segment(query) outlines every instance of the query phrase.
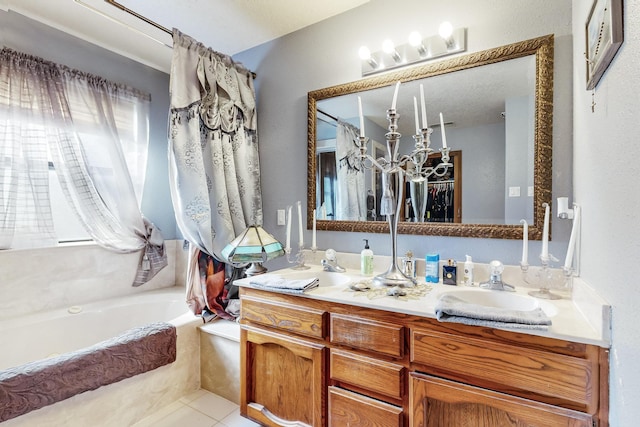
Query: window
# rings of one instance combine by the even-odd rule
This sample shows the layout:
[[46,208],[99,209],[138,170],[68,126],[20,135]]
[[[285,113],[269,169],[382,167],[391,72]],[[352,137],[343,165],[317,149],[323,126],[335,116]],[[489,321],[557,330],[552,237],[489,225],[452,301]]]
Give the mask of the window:
[[92,236],[105,246],[122,250],[140,247],[138,230],[144,230],[139,209],[146,169],[148,138],[149,95],[116,83],[31,56],[3,48],[0,52],[0,189],[0,249],[51,246],[60,241],[88,240]]

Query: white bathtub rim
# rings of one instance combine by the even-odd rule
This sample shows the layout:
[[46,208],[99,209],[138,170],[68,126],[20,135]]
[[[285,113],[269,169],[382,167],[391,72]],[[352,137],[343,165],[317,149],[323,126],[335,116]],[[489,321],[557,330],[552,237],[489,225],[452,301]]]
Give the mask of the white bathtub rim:
[[170,287],[146,291],[124,296],[119,296],[83,304],[72,304],[67,307],[18,316],[0,320],[0,331],[17,326],[28,326],[48,321],[62,317],[66,317],[75,315],[69,311],[77,311],[77,315],[88,312],[101,312],[111,307],[138,303],[143,302],[156,301],[167,301],[184,302],[185,306],[184,313],[173,319],[164,319],[176,326],[190,321],[197,316],[193,315],[188,309],[185,299],[185,291],[183,287],[179,286]]

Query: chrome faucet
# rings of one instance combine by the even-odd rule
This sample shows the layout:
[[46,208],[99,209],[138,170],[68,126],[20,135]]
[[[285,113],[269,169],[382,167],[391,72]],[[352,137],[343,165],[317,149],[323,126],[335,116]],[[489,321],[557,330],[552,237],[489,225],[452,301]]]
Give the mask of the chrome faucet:
[[502,281],[502,273],[504,270],[504,265],[499,260],[494,260],[489,264],[490,268],[490,277],[489,281],[480,283],[478,287],[492,290],[507,291],[515,291],[514,286],[508,284]]
[[333,272],[337,272],[342,273],[346,272],[346,269],[338,265],[337,260],[337,256],[335,250],[331,249],[325,250],[325,258],[320,261],[324,271]]

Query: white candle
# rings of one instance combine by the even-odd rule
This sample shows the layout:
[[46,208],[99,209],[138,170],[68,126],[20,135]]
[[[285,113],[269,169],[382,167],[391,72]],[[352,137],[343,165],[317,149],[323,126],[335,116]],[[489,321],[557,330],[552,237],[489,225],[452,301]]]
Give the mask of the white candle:
[[399,80],[396,85],[392,101],[391,109],[394,110],[396,109],[397,98],[399,89],[399,87],[401,83]]
[[290,244],[291,238],[291,233],[292,213],[292,206],[288,206],[287,208],[288,212],[287,219],[286,240],[286,243],[285,248],[287,251],[291,248]]
[[311,248],[313,249],[317,248],[316,243],[316,209],[314,209],[313,212],[313,220],[312,239],[312,244]]
[[424,84],[420,84],[421,107],[422,121],[422,128],[424,129],[428,128],[427,116],[425,100],[423,85]]
[[445,129],[444,123],[443,116],[442,112],[440,112],[440,123],[441,127],[442,143],[443,148],[447,148],[446,138]]
[[564,266],[568,271],[572,266],[573,256],[575,248],[577,236],[580,225],[580,208],[574,205],[574,216],[572,229],[571,233],[567,252]]
[[299,246],[301,249],[304,245],[303,232],[302,220],[301,203],[300,201],[296,201],[297,205],[299,224]]
[[360,136],[363,137],[365,136],[364,123],[363,112],[362,107],[361,98],[362,97],[358,96],[359,120],[360,122]]
[[415,96],[413,98],[414,104],[415,124],[416,131],[416,135],[419,135],[420,133],[420,129],[418,115],[417,100]]
[[542,244],[542,250],[540,256],[541,260],[545,262],[549,260],[548,244],[549,232],[549,203],[542,203],[545,208],[544,223],[543,229]]
[[528,225],[527,220],[523,219],[519,222],[523,224],[523,241],[522,256],[521,265],[528,265]]

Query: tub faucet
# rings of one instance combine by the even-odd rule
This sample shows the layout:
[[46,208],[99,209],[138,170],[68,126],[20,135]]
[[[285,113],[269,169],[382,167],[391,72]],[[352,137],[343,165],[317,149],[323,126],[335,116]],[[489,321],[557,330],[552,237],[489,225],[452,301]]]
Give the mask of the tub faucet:
[[337,260],[337,256],[335,250],[331,249],[325,250],[325,258],[320,261],[324,271],[333,272],[337,272],[342,273],[346,272],[346,269],[338,265]]
[[502,281],[502,273],[504,270],[504,266],[501,262],[497,260],[493,260],[490,264],[490,277],[489,281],[480,283],[479,287],[492,290],[507,291],[515,291],[514,286],[508,284]]

